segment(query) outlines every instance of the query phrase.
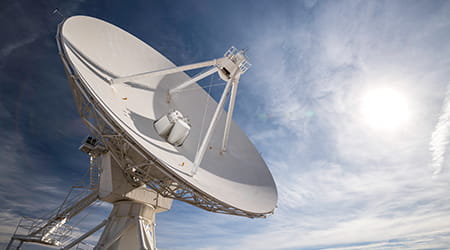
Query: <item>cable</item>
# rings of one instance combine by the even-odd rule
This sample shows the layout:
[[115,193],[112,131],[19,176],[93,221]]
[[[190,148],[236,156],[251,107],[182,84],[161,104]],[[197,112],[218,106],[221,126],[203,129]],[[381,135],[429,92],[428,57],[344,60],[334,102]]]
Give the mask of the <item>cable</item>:
[[206,97],[206,102],[204,111],[202,121],[201,128],[199,136],[198,144],[197,147],[196,152],[198,152],[200,145],[201,139],[201,135],[202,137],[205,122],[206,116],[207,111],[209,103],[209,98],[211,98],[211,93],[210,95],[213,80],[214,76],[215,75],[211,75],[210,80],[211,78],[210,83],[208,87],[208,95]]

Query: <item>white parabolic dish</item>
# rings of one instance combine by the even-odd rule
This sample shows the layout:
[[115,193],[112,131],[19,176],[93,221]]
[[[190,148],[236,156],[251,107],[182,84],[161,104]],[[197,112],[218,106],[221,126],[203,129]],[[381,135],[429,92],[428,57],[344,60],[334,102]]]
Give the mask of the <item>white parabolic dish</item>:
[[[233,122],[231,126],[228,148],[224,154],[219,154],[225,121],[225,111],[221,116],[204,158],[196,175],[192,176],[188,174],[192,167],[199,142],[205,135],[207,124],[202,127],[205,104],[209,102],[206,114],[206,124],[210,120],[217,104],[199,85],[195,84],[185,91],[173,94],[170,103],[166,102],[168,90],[189,79],[188,75],[182,72],[159,77],[155,77],[112,85],[108,81],[113,78],[174,67],[173,63],[154,49],[122,29],[98,19],[85,16],[74,16],[65,20],[61,29],[61,39],[64,51],[69,63],[94,102],[98,103],[102,107],[104,114],[126,133],[139,146],[142,151],[163,163],[165,169],[205,196],[213,198],[226,205],[251,213],[264,214],[273,212],[277,201],[277,194],[275,182],[263,159],[243,131]],[[189,137],[181,147],[176,147],[168,143],[157,134],[153,126],[154,121],[172,109],[178,110],[190,119],[192,126]]]

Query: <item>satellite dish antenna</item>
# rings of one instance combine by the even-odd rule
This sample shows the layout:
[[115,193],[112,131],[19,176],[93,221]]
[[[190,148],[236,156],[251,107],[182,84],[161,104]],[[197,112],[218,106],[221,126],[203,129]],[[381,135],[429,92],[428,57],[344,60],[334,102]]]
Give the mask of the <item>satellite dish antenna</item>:
[[[114,204],[108,220],[95,228],[105,227],[96,248],[101,249],[155,249],[154,226],[155,214],[169,209],[173,199],[180,200],[209,211],[254,218],[272,214],[276,206],[277,194],[275,182],[263,159],[245,134],[232,120],[232,115],[240,77],[250,66],[245,52],[232,47],[220,58],[178,67],[157,51],[127,32],[111,24],[95,18],[84,16],[72,16],[59,25],[57,39],[59,50],[80,115],[95,137],[88,137],[80,149],[91,156],[91,162],[98,162],[99,174],[93,177],[92,189],[96,198]],[[196,82],[217,72],[226,84],[220,100],[217,104]],[[184,71],[210,67],[191,79]],[[70,248],[91,234],[92,230],[64,248]],[[229,96],[228,111],[225,115],[224,106]],[[44,239],[51,241],[48,233]]]

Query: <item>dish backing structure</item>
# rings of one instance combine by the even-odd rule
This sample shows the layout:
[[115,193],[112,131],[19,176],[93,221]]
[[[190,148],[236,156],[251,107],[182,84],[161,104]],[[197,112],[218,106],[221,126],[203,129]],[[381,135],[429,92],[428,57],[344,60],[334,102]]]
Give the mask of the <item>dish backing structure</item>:
[[[15,232],[7,248],[20,247],[24,241],[60,246],[65,250],[75,246],[98,230],[104,228],[95,249],[155,249],[155,214],[170,209],[173,199],[183,201],[212,212],[256,218],[273,213],[278,199],[275,182],[263,159],[243,131],[233,122],[232,117],[240,76],[246,72],[250,65],[244,51],[232,47],[220,58],[178,67],[157,51],[129,33],[111,24],[95,18],[84,16],[74,16],[64,20],[58,27],[57,42],[59,51],[79,113],[93,135],[86,138],[80,149],[90,155],[90,193],[65,206],[47,220],[36,223],[24,233]],[[63,229],[66,222],[98,199],[114,204],[109,218],[67,245],[62,246]],[[215,73],[226,82],[221,98],[218,103],[196,82]],[[208,68],[192,78],[183,72],[200,68]],[[223,108],[229,99],[227,113]]]

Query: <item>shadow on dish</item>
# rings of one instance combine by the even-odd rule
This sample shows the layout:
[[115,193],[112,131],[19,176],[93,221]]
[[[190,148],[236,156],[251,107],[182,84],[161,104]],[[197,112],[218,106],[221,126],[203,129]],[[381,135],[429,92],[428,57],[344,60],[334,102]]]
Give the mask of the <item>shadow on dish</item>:
[[125,82],[123,83],[131,87],[135,88],[149,91],[154,92],[157,90],[154,88],[149,87],[143,84],[141,84],[133,82]]

